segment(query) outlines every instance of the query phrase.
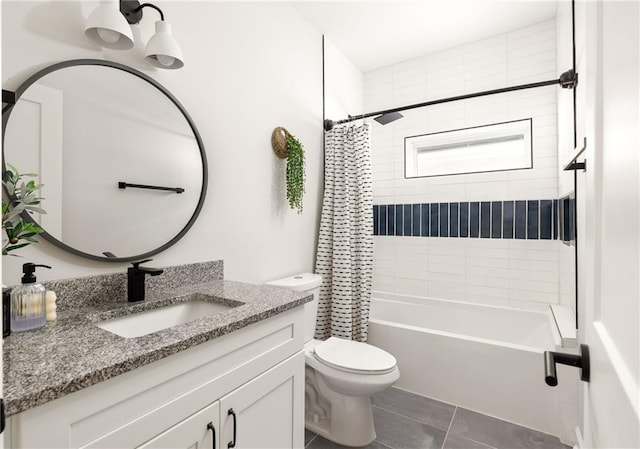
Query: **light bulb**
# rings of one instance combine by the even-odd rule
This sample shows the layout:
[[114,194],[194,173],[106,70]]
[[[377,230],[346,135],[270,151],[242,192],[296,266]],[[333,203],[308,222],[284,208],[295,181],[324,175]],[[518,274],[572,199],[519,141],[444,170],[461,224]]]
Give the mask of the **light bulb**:
[[120,37],[120,33],[116,31],[110,29],[102,28],[97,28],[97,33],[100,38],[101,39],[105,42],[109,44],[113,44],[117,42],[118,41]]
[[156,57],[158,62],[162,65],[166,67],[169,67],[173,65],[175,61],[175,58],[171,56],[158,54]]

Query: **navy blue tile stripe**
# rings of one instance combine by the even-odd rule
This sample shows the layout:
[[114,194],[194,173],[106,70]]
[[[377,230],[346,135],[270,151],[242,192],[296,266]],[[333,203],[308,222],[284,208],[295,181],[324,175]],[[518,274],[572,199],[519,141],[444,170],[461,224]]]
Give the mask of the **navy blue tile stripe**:
[[491,228],[490,214],[491,212],[491,202],[481,202],[480,207],[480,238],[490,238],[491,234],[490,232]]
[[469,236],[469,202],[460,202],[459,205],[459,216],[460,220],[459,225],[459,237],[465,238]]
[[479,236],[480,215],[479,214],[480,207],[480,203],[476,202],[471,202],[470,205],[469,236],[472,238],[478,238]]
[[527,235],[527,214],[526,201],[515,201],[515,239],[526,239]]
[[379,235],[379,206],[374,204],[373,209],[373,235]]
[[412,236],[420,236],[421,228],[420,230],[421,224],[421,204],[412,204]]
[[513,239],[514,235],[514,201],[504,201],[503,204],[503,231],[502,238],[507,239]]
[[387,234],[384,235],[395,235],[395,205],[387,205]]
[[527,239],[539,239],[539,201],[527,201]]
[[499,201],[491,202],[491,238],[502,238],[502,207],[503,203]]
[[440,227],[440,237],[449,237],[449,203],[439,203]]
[[450,203],[449,207],[450,221],[450,228],[449,237],[458,237],[459,233],[459,203]]
[[380,236],[446,237],[451,238],[485,238],[498,239],[557,240],[572,232],[559,226],[559,207],[569,209],[568,203],[554,199],[538,200],[422,203],[408,204],[377,204],[373,206],[373,235]]
[[439,207],[438,203],[431,203],[430,206],[430,236],[435,237],[439,237]]
[[403,215],[404,219],[403,224],[403,235],[408,236],[412,236],[412,226],[413,222],[412,213],[412,205],[406,203],[403,207]]
[[421,229],[420,236],[426,237],[430,235],[429,230],[430,232],[430,211],[429,204],[420,204],[421,214]]
[[553,237],[552,237],[554,240],[559,238],[559,227],[558,218],[559,220],[558,211],[558,206],[559,200],[554,199],[553,202],[552,210],[553,218]]
[[541,200],[539,209],[540,211],[540,239],[545,239],[550,240],[552,237],[552,200]]

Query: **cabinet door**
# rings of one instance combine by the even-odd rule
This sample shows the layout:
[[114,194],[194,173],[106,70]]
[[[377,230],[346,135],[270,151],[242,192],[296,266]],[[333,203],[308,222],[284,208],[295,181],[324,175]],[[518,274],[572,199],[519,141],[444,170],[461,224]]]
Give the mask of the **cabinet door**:
[[222,419],[222,433],[221,444],[223,449],[228,448],[249,449],[247,448],[268,449],[302,448],[304,444],[304,355],[300,352],[227,395],[220,400]]
[[219,448],[219,432],[220,404],[217,400],[216,402],[167,430],[139,447],[141,449],[158,449],[162,448],[173,449],[215,449]]

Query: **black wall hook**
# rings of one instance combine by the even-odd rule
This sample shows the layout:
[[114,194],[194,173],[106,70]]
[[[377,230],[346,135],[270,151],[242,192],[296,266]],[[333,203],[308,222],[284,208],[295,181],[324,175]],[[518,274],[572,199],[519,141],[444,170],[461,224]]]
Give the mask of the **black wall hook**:
[[589,349],[587,345],[581,344],[580,347],[580,355],[576,355],[549,351],[544,351],[545,373],[545,382],[550,386],[557,386],[558,382],[556,370],[556,363],[577,367],[581,369],[581,380],[587,382],[590,380],[590,362]]

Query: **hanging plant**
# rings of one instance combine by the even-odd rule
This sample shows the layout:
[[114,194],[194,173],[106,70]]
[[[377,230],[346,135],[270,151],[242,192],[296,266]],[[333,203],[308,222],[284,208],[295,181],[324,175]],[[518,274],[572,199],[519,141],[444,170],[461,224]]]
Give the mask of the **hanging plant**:
[[304,150],[302,145],[296,137],[287,133],[286,141],[287,151],[286,181],[287,193],[287,199],[291,208],[297,210],[299,214],[303,212],[303,206],[302,202],[305,189],[305,167]]

